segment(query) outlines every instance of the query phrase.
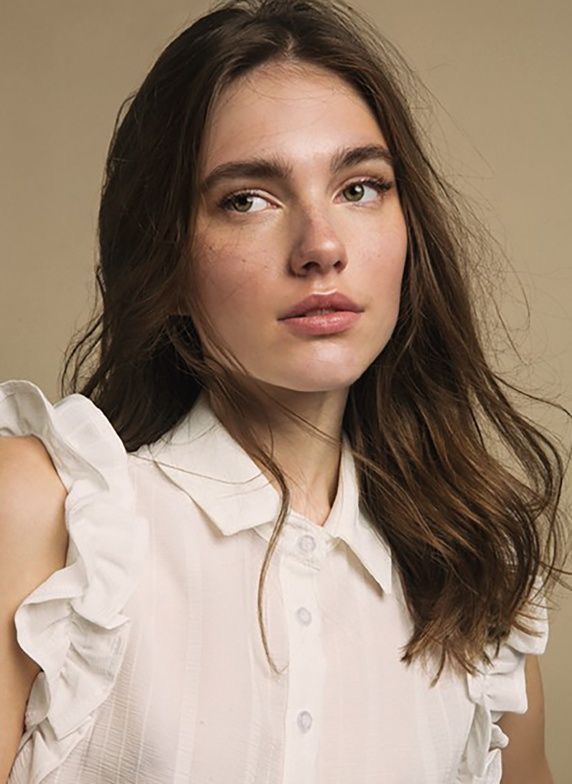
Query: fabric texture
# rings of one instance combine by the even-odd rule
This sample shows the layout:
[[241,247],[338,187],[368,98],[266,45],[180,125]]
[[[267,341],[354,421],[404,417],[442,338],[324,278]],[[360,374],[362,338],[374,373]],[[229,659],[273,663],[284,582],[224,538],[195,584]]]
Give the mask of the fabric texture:
[[129,620],[121,611],[135,586],[145,546],[146,522],[135,514],[133,492],[128,476],[126,454],[121,441],[103,414],[89,399],[77,394],[69,396],[53,406],[35,384],[21,380],[0,383],[0,435],[35,435],[43,442],[68,492],[64,508],[70,543],[65,568],[54,573],[31,593],[17,609],[15,621],[19,646],[43,668],[33,684],[25,715],[25,730],[12,773],[13,779],[31,784],[44,780],[85,736],[98,708],[111,692],[125,651]]
[[19,646],[41,666],[27,705],[24,734],[7,784],[98,784],[114,782],[220,784],[349,784],[500,784],[502,748],[510,741],[497,724],[504,711],[526,711],[525,655],[543,653],[549,630],[544,606],[535,610],[537,637],[513,630],[488,669],[464,677],[446,670],[435,689],[429,686],[433,673],[418,664],[407,667],[399,660],[412,628],[388,546],[360,507],[354,462],[344,433],[337,494],[328,519],[320,527],[295,511],[290,512],[267,573],[263,606],[270,653],[281,673],[277,676],[268,667],[257,619],[258,577],[279,508],[279,495],[215,416],[204,393],[177,426],[155,443],[128,454],[110,422],[90,400],[76,393],[52,405],[35,384],[20,379],[0,383],[0,435],[36,435],[44,444],[68,492],[65,513],[70,542],[66,564],[26,597],[14,615]]

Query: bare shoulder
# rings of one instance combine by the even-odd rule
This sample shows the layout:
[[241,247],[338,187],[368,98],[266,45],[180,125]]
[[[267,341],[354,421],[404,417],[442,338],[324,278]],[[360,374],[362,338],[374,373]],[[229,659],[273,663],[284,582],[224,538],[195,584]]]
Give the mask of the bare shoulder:
[[42,442],[34,436],[6,436],[0,438],[0,692],[3,696],[0,706],[0,782],[5,780],[11,767],[24,726],[24,712],[33,682],[41,668],[19,647],[14,620],[16,610],[23,600],[53,573],[65,565],[68,537],[65,522],[65,501],[67,492]]
[[[67,545],[67,532],[65,528],[64,507],[67,492],[41,440],[32,435],[0,438],[0,573],[0,580],[9,579],[8,588],[12,580],[25,572],[33,582],[37,575],[43,578],[60,566],[62,550]],[[45,559],[45,570],[41,565]]]

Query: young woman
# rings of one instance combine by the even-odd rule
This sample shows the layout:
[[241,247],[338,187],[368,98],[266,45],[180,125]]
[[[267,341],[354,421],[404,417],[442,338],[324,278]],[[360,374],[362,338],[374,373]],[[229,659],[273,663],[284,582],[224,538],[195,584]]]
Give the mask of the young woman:
[[[499,784],[548,784],[551,778],[544,750],[542,689],[538,662],[547,640],[546,596],[563,571],[563,516],[557,509],[564,465],[557,448],[511,404],[486,357],[468,275],[481,252],[452,192],[429,161],[399,82],[406,68],[390,45],[347,5],[316,0],[230,0],[199,19],[166,48],[118,121],[110,147],[99,222],[101,310],[65,362],[77,361],[69,393],[53,406],[34,383],[17,379],[0,384],[0,556],[2,629],[1,773],[11,784],[133,782],[320,784]],[[79,372],[96,348],[98,358],[80,386]]]

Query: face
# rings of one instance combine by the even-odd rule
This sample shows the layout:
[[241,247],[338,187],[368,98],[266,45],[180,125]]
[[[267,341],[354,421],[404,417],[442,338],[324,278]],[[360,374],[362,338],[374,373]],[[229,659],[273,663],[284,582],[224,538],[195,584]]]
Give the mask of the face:
[[[338,76],[317,66],[272,64],[261,66],[228,86],[218,100],[204,137],[201,170],[203,188],[192,249],[192,262],[197,273],[198,293],[218,333],[254,378],[272,387],[299,392],[323,392],[347,390],[384,348],[396,324],[407,245],[406,227],[390,162],[378,154],[362,154],[333,167],[342,150],[374,145],[386,149],[386,142],[375,119],[364,100]],[[341,332],[299,333],[280,317],[309,294],[340,292],[359,306],[361,312]],[[268,166],[234,168],[218,177],[208,177],[226,163],[250,161],[254,158],[281,162],[284,171],[271,171]]]

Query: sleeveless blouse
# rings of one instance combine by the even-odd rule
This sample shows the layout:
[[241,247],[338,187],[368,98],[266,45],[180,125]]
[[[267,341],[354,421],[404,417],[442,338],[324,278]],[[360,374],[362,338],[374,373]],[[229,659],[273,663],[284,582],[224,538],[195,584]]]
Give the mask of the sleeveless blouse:
[[544,601],[533,604],[535,635],[513,629],[490,664],[472,675],[445,670],[436,686],[430,686],[434,671],[416,662],[407,667],[400,658],[413,629],[389,546],[360,506],[356,470],[344,432],[336,498],[323,527],[291,510],[271,558],[261,599],[270,653],[280,673],[275,675],[267,662],[257,618],[258,577],[280,505],[278,493],[213,413],[204,391],[177,425],[157,441],[129,454],[106,416],[88,398],[76,392],[52,405],[38,386],[24,379],[0,383],[0,435],[35,435],[43,442],[66,489],[65,518],[69,539],[66,563],[23,600],[14,616],[18,645],[41,667],[27,702],[24,730],[7,784],[367,784],[500,784],[502,749],[510,742],[497,723],[504,712],[524,713],[527,708],[524,668],[526,655],[544,652],[549,627]]

